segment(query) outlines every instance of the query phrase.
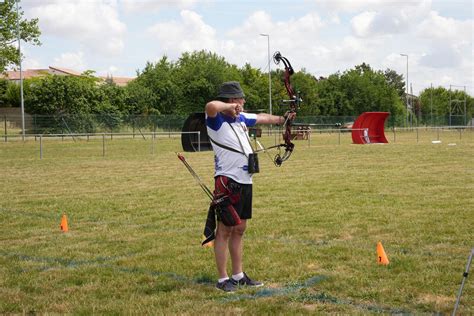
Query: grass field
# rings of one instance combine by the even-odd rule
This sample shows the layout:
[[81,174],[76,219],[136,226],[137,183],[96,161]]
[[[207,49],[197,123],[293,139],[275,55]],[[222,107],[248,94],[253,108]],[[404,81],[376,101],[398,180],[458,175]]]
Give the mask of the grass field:
[[[234,294],[224,294],[214,289],[216,274],[212,249],[200,247],[208,200],[173,152],[182,150],[178,139],[115,139],[106,143],[106,153],[104,158],[102,139],[78,142],[43,140],[43,159],[39,159],[38,141],[0,143],[1,180],[0,213],[0,313],[147,314],[367,314],[372,313],[447,314],[452,311],[468,257],[474,244],[474,138],[472,133],[460,136],[456,133],[442,134],[442,144],[431,144],[437,135],[423,135],[417,143],[412,134],[397,135],[396,142],[385,145],[350,145],[350,136],[344,135],[340,146],[335,135],[315,135],[310,143],[299,141],[292,157],[280,168],[275,168],[266,155],[261,154],[261,173],[254,176],[254,218],[250,221],[245,241],[244,266],[248,275],[265,282],[266,287],[257,289],[243,289]],[[212,152],[186,153],[187,160],[208,185],[212,183],[213,161]],[[471,276],[466,283],[459,311],[463,315],[474,314],[474,283]],[[387,266],[377,265],[376,244],[382,242],[391,263]],[[68,214],[70,232],[62,233],[58,227],[62,213]]]

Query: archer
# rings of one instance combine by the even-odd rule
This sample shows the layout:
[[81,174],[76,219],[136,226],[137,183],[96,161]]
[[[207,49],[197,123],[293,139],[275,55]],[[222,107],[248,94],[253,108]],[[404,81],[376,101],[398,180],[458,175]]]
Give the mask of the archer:
[[[215,288],[228,292],[234,292],[238,286],[262,286],[263,282],[251,280],[243,270],[242,258],[243,246],[243,236],[246,230],[247,222],[252,216],[252,174],[259,172],[257,155],[252,146],[248,135],[247,128],[256,124],[289,124],[295,117],[296,113],[292,111],[288,112],[283,116],[277,116],[264,113],[252,114],[244,112],[245,96],[238,82],[233,81],[222,83],[217,99],[207,103],[205,109],[207,130],[215,155],[215,182],[214,199],[209,210],[205,231],[206,239],[203,244],[215,239],[214,246],[215,258],[219,277]],[[229,279],[226,268],[227,264],[227,249],[229,249],[232,265],[232,275]],[[282,158],[278,154],[280,166]],[[216,214],[217,216],[217,230],[216,227]]]

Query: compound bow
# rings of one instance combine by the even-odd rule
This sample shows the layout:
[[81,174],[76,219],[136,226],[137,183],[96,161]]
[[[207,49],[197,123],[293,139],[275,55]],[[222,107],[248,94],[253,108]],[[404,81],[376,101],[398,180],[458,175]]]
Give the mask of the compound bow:
[[[282,56],[278,50],[273,56],[273,61],[278,65],[281,61],[285,68],[285,72],[283,77],[284,83],[287,93],[289,97],[289,100],[283,100],[284,103],[288,103],[289,109],[285,115],[285,120],[283,125],[285,129],[283,136],[284,143],[268,147],[264,149],[265,151],[276,147],[279,151],[274,158],[273,161],[276,166],[281,166],[284,161],[288,160],[292,153],[295,146],[291,140],[291,136],[292,120],[289,119],[289,113],[296,113],[302,101],[300,97],[298,92],[295,93],[290,81],[290,77],[295,73],[290,63],[286,57]],[[281,155],[281,147],[285,148],[285,152]]]

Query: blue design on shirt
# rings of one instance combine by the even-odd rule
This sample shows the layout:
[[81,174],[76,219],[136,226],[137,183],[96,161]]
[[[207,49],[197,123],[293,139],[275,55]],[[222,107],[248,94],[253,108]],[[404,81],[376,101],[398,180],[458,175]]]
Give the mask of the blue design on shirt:
[[242,114],[239,115],[240,120],[244,122],[246,126],[255,126],[256,124],[256,118],[249,118],[245,116]]
[[233,123],[237,121],[242,122],[247,126],[254,126],[256,123],[256,118],[248,118],[243,114],[239,114],[239,116],[235,118],[225,115],[221,113],[217,113],[216,117],[211,117],[207,116],[206,121],[206,125],[215,131],[218,131],[224,122],[231,123]]

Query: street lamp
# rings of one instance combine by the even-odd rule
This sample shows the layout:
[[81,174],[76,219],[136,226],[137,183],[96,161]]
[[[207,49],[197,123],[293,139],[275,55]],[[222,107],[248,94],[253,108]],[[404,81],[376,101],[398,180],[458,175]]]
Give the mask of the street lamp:
[[[23,84],[22,62],[21,54],[20,27],[19,25],[20,19],[18,4],[21,0],[15,0],[16,4],[16,12],[17,18],[16,22],[17,34],[18,47],[19,57],[20,81],[20,91],[21,107],[22,129],[22,136],[23,142],[25,139],[25,127],[24,106]],[[5,4],[7,0],[0,0],[0,4]]]
[[408,128],[409,117],[409,113],[408,106],[409,102],[408,91],[408,60],[409,58],[407,54],[399,54],[402,56],[406,57],[407,61],[406,68],[407,66],[406,75],[406,106],[407,114],[406,121],[406,125]]
[[19,15],[18,4],[20,0],[16,0],[17,21],[17,37],[18,43],[19,57],[20,77],[20,89],[21,107],[22,127],[22,139],[24,142],[25,138],[25,124],[24,109],[24,105],[23,84],[22,63],[20,39],[20,32],[19,23],[20,17]]
[[271,77],[270,58],[270,35],[268,34],[259,34],[262,36],[267,37],[268,56],[268,68],[269,86],[269,113],[272,114],[272,103],[271,84]]

